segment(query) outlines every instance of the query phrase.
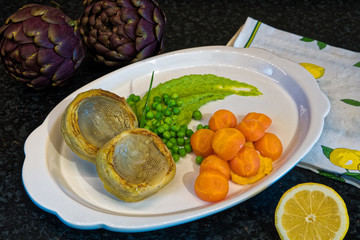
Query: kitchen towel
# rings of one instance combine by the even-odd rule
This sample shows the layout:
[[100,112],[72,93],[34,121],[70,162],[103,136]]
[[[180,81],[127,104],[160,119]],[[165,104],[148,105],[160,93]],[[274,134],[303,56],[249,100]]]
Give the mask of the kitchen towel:
[[319,174],[341,181],[346,182],[360,188],[360,53],[355,52],[331,46],[323,42],[277,29],[259,21],[249,17],[230,41],[227,45],[240,48],[256,47],[265,49],[277,55],[297,63],[305,63],[313,69],[306,68],[313,74],[317,81],[321,90],[328,96],[331,104],[330,112],[326,118],[322,135],[307,155],[299,162],[297,166],[311,170]]

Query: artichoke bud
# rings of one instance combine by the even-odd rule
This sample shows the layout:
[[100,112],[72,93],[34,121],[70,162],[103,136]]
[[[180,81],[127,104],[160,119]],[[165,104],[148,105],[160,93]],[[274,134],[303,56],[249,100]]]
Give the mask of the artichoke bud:
[[85,0],[84,2],[85,10],[79,21],[79,26],[82,37],[89,50],[93,55],[95,61],[100,62],[108,66],[120,66],[138,61],[157,54],[161,53],[163,46],[163,37],[166,20],[165,14],[154,0],[125,0],[119,1],[105,0],[101,1]]
[[73,74],[79,67],[85,56],[85,48],[82,42],[79,30],[74,26],[73,21],[58,8],[36,4],[29,4],[24,6],[7,18],[6,22],[0,29],[0,59],[4,66],[7,73],[15,79],[28,85],[36,89],[41,89],[53,86],[61,86],[68,82]]

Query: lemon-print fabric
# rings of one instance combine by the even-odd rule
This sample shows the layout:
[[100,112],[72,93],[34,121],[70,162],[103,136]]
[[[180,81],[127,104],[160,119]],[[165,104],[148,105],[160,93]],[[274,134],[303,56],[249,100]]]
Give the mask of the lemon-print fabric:
[[325,69],[322,67],[314,64],[308,63],[298,63],[302,66],[312,74],[315,79],[317,79],[323,76],[324,74]]
[[355,52],[331,46],[321,41],[310,38],[307,36],[301,36],[283,31],[272,27],[260,21],[250,18],[248,18],[244,24],[230,41],[227,45],[241,48],[248,47],[253,47],[262,48],[300,64],[312,74],[318,83],[320,88],[329,98],[331,105],[331,110],[326,118],[323,132],[320,138],[309,153],[305,156],[297,166],[308,169],[325,176],[352,184],[360,188],[360,53]]

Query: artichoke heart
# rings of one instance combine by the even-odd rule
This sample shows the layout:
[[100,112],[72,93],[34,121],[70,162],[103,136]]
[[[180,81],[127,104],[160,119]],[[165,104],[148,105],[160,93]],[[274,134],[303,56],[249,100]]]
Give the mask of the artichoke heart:
[[138,126],[137,118],[135,114],[124,98],[117,95],[111,92],[100,89],[94,89],[78,94],[72,102],[67,107],[63,115],[61,123],[61,131],[65,141],[69,148],[82,159],[95,163],[97,151],[111,139],[123,131],[134,128]]
[[176,165],[169,150],[160,138],[152,132],[146,129],[135,128],[122,132],[107,143],[97,152],[96,165],[97,172],[104,185],[105,189],[120,199],[127,202],[134,202],[142,200],[154,194],[170,182],[174,178],[176,171]]

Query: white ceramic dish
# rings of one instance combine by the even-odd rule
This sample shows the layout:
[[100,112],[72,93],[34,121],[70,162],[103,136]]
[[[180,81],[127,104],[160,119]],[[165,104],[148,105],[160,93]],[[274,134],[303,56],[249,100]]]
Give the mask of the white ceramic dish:
[[[58,216],[63,222],[72,227],[82,229],[92,229],[103,228],[114,231],[129,232],[148,231],[167,227],[195,220],[218,212],[245,201],[265,189],[293,168],[318,140],[323,128],[324,119],[330,108],[328,99],[320,90],[314,78],[298,64],[279,57],[261,49],[242,49],[220,46],[188,49],[160,55],[120,69],[92,82],[73,93],[56,106],[41,125],[29,136],[25,144],[25,152],[26,156],[23,167],[23,183],[28,194],[39,207]],[[97,175],[94,165],[79,158],[69,150],[62,138],[59,128],[61,115],[66,107],[79,92],[94,88],[102,88],[126,97],[131,93],[142,95],[147,91],[152,71],[155,71],[154,85],[187,74],[204,74],[209,73],[248,83],[257,87],[264,95],[257,97],[242,97],[234,95],[219,101],[208,103],[201,108],[204,118],[201,122],[205,125],[212,113],[223,107],[234,112],[240,118],[250,111],[262,112],[273,118],[273,125],[267,130],[276,133],[283,142],[284,152],[281,158],[275,162],[273,172],[262,180],[252,185],[242,186],[231,183],[229,193],[225,200],[215,203],[202,202],[194,193],[193,184],[198,174],[198,166],[194,161],[195,155],[191,154],[177,162],[177,173],[175,179],[157,194],[140,202],[126,204],[104,190],[103,185]],[[194,126],[199,122],[191,122],[189,127]]]

